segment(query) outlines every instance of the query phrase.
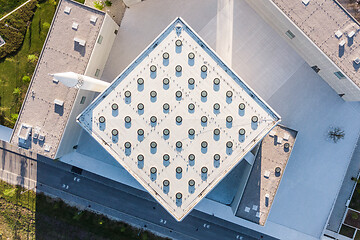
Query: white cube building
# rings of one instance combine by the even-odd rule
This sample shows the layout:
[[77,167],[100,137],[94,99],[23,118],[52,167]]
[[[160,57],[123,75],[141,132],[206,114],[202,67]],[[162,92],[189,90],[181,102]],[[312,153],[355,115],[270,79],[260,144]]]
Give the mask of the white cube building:
[[146,189],[179,221],[185,217],[203,197],[212,190],[220,180],[224,178],[263,137],[280,121],[280,117],[241,80],[206,44],[182,19],[177,18],[113,81],[111,85],[92,102],[77,119],[81,126],[90,134]]

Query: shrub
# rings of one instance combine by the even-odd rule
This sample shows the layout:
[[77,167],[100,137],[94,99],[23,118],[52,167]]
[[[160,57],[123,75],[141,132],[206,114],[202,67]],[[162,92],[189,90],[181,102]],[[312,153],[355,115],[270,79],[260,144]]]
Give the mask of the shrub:
[[30,82],[31,78],[28,76],[24,76],[22,79],[23,83],[28,84]]
[[20,88],[16,87],[18,88],[14,88],[13,93],[15,95],[20,95],[21,91]]
[[110,7],[112,4],[113,3],[109,0],[106,0],[105,3],[105,5]]
[[33,0],[25,5],[20,9],[1,21],[0,22],[0,34],[5,41],[7,43],[0,48],[0,59],[1,59],[8,55],[17,51],[21,47],[27,28],[27,24],[31,19],[34,13],[36,7],[37,1]]
[[38,59],[38,57],[36,55],[32,54],[33,55],[28,55],[28,61],[31,63],[36,63]]
[[94,1],[94,7],[100,10],[103,10],[104,6],[104,3],[100,1]]
[[11,120],[14,122],[16,122],[18,118],[18,114],[11,114]]
[[50,23],[46,22],[45,21],[42,25],[44,29],[49,29],[50,27]]
[[351,215],[352,219],[357,220],[359,216],[358,213],[354,212],[353,211]]

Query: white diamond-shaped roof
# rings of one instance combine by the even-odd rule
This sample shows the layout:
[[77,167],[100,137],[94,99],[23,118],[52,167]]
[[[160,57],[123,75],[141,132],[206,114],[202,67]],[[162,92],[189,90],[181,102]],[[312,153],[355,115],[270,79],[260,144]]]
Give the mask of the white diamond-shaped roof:
[[126,169],[179,221],[187,215],[194,207],[236,164],[280,121],[280,117],[257,96],[181,19],[177,18],[142,54],[113,81],[111,85],[92,102],[78,118],[80,125],[87,131]]

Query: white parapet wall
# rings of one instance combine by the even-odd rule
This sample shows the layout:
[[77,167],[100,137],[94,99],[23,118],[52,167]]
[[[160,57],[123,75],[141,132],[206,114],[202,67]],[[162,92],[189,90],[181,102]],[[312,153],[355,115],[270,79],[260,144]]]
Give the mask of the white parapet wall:
[[[320,70],[318,73],[337,93],[341,95],[344,100],[349,101],[360,101],[360,88],[330,59],[307,35],[289,18],[284,14],[282,10],[275,5],[271,0],[245,0],[261,17],[285,39],[310,66],[317,66]],[[339,71],[347,78],[341,79],[337,78],[334,73]],[[291,39],[285,33],[289,30],[296,36]]]
[[[106,14],[104,20],[103,24],[100,31],[88,64],[84,75],[95,78],[100,78],[109,55],[117,33],[119,27],[108,14]],[[58,158],[72,151],[74,146],[76,146],[78,142],[82,128],[76,122],[76,117],[88,106],[95,96],[95,92],[80,89],[78,93],[76,98],[62,138],[57,151],[55,158]]]

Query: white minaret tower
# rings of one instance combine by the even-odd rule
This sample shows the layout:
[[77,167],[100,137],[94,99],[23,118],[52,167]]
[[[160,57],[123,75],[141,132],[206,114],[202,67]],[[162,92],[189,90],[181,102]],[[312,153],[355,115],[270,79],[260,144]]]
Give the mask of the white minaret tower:
[[110,83],[90,77],[82,75],[72,72],[66,72],[64,73],[60,73],[50,74],[55,80],[60,82],[64,84],[64,85],[68,87],[75,88],[92,91],[97,92],[101,92],[105,90],[110,84]]

